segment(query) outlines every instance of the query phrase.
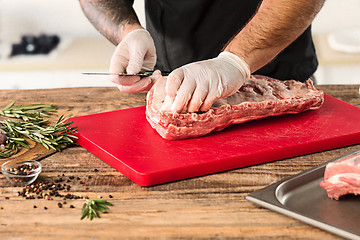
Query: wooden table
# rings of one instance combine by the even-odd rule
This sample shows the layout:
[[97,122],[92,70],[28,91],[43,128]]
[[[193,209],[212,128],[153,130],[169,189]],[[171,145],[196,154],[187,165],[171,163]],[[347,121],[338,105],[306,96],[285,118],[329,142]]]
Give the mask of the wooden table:
[[[336,236],[293,219],[255,205],[244,199],[249,193],[359,148],[360,145],[356,145],[284,160],[166,184],[150,187],[140,187],[112,168],[82,147],[72,147],[46,157],[41,160],[43,167],[42,178],[55,178],[59,175],[80,177],[80,181],[72,181],[71,193],[97,199],[99,197],[111,201],[114,205],[108,214],[102,214],[100,219],[89,221],[88,219],[80,220],[80,214],[84,199],[70,200],[60,208],[58,207],[59,199],[49,200],[38,199],[28,200],[16,194],[21,188],[13,186],[0,174],[0,239],[154,239],[305,239],[339,239]],[[17,100],[17,104],[52,103],[58,108],[58,115],[71,113],[77,116],[145,105],[145,93],[131,94],[120,93],[116,88],[75,88],[73,89],[24,90],[0,90],[0,105],[1,109],[12,100]],[[333,96],[360,107],[359,85],[350,85],[336,86],[318,86],[318,88]],[[109,194],[114,197],[109,200]]]

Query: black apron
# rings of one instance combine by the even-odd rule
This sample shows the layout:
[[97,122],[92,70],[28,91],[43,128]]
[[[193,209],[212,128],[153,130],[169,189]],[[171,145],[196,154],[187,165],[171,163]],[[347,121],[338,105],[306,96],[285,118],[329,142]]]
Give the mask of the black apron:
[[[261,0],[145,0],[146,24],[147,28],[154,40],[158,59],[156,68],[165,71],[170,71],[185,64],[196,61],[212,58],[217,56],[225,45],[249,20],[254,15]],[[310,26],[304,33],[268,64],[254,73],[272,77],[283,80],[292,79],[304,81],[310,77],[315,71],[318,64],[311,34]]]

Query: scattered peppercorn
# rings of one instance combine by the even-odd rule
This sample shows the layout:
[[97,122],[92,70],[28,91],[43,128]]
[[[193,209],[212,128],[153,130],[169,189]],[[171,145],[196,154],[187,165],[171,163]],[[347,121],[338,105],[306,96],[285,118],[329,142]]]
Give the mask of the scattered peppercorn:
[[66,180],[64,179],[65,175],[63,173],[62,177],[58,176],[58,178],[57,178],[52,181],[40,181],[34,184],[25,186],[22,190],[23,191],[18,191],[18,195],[23,197],[27,199],[34,199],[36,198],[41,199],[51,200],[55,197],[58,197],[64,199],[62,200],[69,199],[81,199],[84,197],[74,195],[69,193],[64,195],[59,192],[60,191],[70,191],[71,187],[71,185],[63,183]]
[[61,178],[56,179],[54,181],[55,183],[62,182],[64,180]]
[[[75,195],[70,193],[64,193],[60,191],[70,191],[71,187],[70,182],[75,179],[74,175],[66,177],[64,173],[63,175],[58,175],[58,177],[52,180],[41,180],[31,185],[26,186],[20,191],[18,191],[18,195],[27,199],[41,199],[52,200],[56,198],[60,198],[62,202],[58,202],[57,204],[59,208],[63,208],[66,203],[66,199],[89,199],[88,196]],[[75,177],[79,184],[85,184],[85,182],[78,177]],[[69,205],[69,208],[75,208],[75,205]],[[88,186],[84,186],[84,189],[87,190],[90,188]],[[33,209],[37,208],[37,206],[33,204]],[[109,194],[109,198],[113,198],[113,196]],[[99,194],[98,198],[103,198]],[[45,205],[44,210],[48,209]],[[90,175],[87,179],[91,179]]]

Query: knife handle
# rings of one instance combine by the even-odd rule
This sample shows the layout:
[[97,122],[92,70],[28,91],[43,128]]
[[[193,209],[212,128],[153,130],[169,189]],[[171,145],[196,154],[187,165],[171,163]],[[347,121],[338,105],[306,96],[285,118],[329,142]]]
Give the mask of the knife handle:
[[[161,75],[163,76],[167,76],[172,72],[168,71],[163,71],[159,70],[161,71]],[[151,76],[155,70],[153,71],[146,71],[141,74],[143,74],[149,76]]]

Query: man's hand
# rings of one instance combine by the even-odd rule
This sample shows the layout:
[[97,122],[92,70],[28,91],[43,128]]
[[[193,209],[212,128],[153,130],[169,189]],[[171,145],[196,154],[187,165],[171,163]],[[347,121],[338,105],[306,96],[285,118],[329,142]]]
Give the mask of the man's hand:
[[[156,63],[156,49],[152,38],[146,29],[137,29],[127,34],[125,38],[118,44],[112,57],[109,71],[112,73],[122,73],[135,74],[144,71],[148,71],[153,69]],[[112,75],[111,80],[118,85],[119,90],[123,92],[137,92],[149,90],[153,84],[153,82],[149,77],[141,78],[137,76],[124,76]]]
[[250,71],[248,65],[236,55],[229,52],[221,52],[218,57],[208,60],[191,63],[174,70],[168,77],[166,85],[166,91],[167,95],[161,110],[164,111],[181,112],[185,110],[189,112],[203,111],[207,111],[217,99],[229,96],[236,92],[250,76]]

